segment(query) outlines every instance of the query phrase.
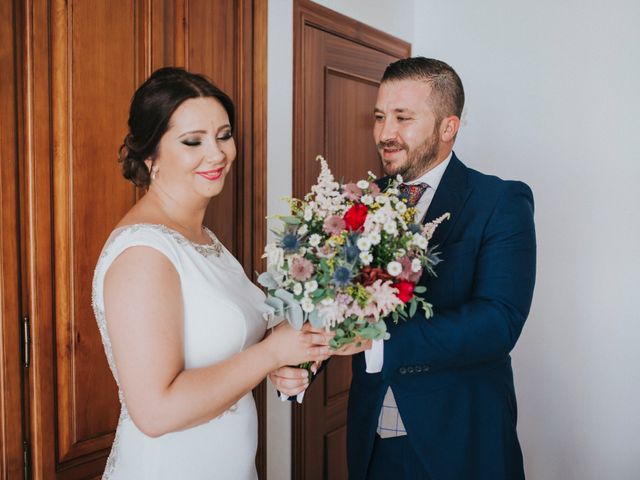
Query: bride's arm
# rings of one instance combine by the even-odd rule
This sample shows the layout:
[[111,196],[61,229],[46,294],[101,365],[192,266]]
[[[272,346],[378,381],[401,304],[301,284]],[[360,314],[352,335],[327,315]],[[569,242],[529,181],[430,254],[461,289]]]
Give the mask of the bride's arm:
[[327,338],[317,333],[293,330],[287,324],[280,327],[264,340],[229,358],[212,366],[185,370],[183,344],[183,304],[179,277],[171,262],[158,251],[148,247],[134,247],[126,250],[114,261],[106,274],[104,288],[105,315],[120,384],[130,416],[141,431],[150,436],[156,436],[194,426],[210,420],[221,414],[262,381],[269,372],[283,365],[326,359],[328,355]]

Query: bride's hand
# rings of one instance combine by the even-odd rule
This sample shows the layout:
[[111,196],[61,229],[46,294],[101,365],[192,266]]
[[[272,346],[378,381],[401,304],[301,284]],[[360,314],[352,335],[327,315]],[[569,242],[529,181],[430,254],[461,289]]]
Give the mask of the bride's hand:
[[289,396],[294,396],[305,390],[309,386],[310,380],[306,369],[291,367],[280,367],[280,368],[270,373],[269,378],[276,389],[282,394]]
[[334,333],[328,333],[322,330],[313,329],[310,325],[305,324],[301,330],[296,330],[286,322],[282,322],[264,341],[268,344],[270,351],[279,367],[290,365],[296,365],[307,362],[320,362],[326,360],[331,354],[328,345]]

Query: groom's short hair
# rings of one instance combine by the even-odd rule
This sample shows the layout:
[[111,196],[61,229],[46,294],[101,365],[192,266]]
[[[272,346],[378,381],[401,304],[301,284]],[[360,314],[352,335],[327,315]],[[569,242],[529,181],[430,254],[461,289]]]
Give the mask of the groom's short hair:
[[411,57],[402,59],[388,65],[382,77],[381,83],[403,80],[423,80],[431,86],[434,103],[434,109],[438,122],[448,116],[454,115],[460,118],[464,107],[465,97],[462,81],[453,68],[444,62],[436,59],[421,57]]

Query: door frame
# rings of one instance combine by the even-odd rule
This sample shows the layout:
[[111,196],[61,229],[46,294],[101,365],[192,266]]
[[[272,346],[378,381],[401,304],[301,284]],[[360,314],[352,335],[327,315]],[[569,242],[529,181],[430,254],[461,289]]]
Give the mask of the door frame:
[[[304,158],[305,144],[304,133],[306,128],[304,107],[302,99],[309,93],[305,92],[305,79],[303,51],[305,27],[312,27],[380,52],[399,58],[404,58],[411,54],[411,45],[391,35],[308,0],[294,0],[293,19],[293,149],[292,175],[293,179],[292,191],[295,198],[302,198],[304,194],[305,162],[309,160]],[[305,470],[304,442],[306,433],[305,424],[305,403],[301,405],[294,405],[292,411],[292,479],[303,478]]]

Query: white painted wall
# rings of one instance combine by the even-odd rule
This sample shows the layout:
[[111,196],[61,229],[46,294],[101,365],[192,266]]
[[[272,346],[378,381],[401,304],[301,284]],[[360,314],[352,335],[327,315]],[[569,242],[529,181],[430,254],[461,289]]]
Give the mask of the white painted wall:
[[[268,214],[287,213],[285,204],[280,199],[284,196],[290,196],[292,187],[292,144],[293,20],[293,0],[269,0],[268,17],[268,128],[267,137],[268,141],[267,208]],[[392,3],[385,0],[317,0],[319,4],[408,41],[412,40],[414,24],[413,20],[414,0],[397,0]],[[273,389],[269,383],[267,398],[267,473],[269,480],[289,480],[291,467],[291,404],[279,402]],[[277,222],[270,222],[270,228],[279,226]]]
[[[268,35],[267,138],[267,215],[283,214],[288,213],[286,204],[280,198],[292,195],[292,137],[293,87],[293,5],[292,0],[269,0],[268,13]],[[273,386],[267,380],[267,480],[289,480],[291,476],[291,405],[280,401]],[[280,227],[278,222],[269,221],[269,230]],[[270,233],[268,240],[273,240]]]
[[534,190],[539,251],[537,284],[532,312],[513,356],[519,406],[519,427],[528,480],[640,480],[640,411],[640,314],[638,273],[640,269],[640,120],[640,1],[576,1],[428,0],[415,2],[414,54],[444,59],[461,75],[467,94],[467,120],[458,138],[456,151],[466,164],[483,171],[526,181]]

